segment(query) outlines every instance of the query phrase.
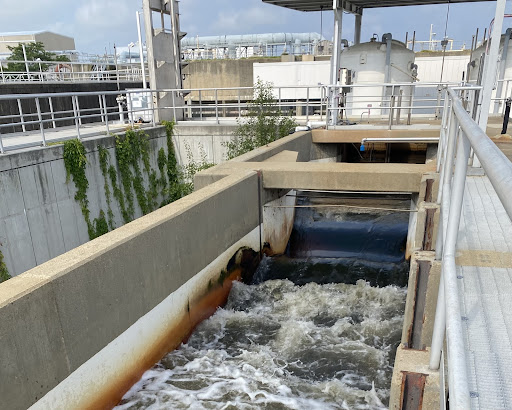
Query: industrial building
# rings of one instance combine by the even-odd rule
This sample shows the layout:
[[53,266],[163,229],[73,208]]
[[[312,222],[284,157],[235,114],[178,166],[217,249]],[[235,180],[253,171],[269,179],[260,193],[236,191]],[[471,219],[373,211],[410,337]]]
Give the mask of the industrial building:
[[5,54],[10,54],[9,47],[15,47],[21,43],[30,43],[41,42],[44,44],[46,51],[62,51],[75,50],[75,42],[74,38],[55,33],[48,31],[25,31],[23,32],[10,32],[0,33],[0,55]]

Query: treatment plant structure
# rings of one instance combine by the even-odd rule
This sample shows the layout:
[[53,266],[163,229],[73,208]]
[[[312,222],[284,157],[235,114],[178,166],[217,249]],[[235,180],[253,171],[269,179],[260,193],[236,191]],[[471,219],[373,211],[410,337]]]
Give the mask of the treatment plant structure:
[[[464,0],[262,0],[266,3],[306,12],[334,10],[335,26],[331,60],[283,54],[280,69],[291,78],[328,74],[328,82],[276,84],[267,108],[292,128],[291,133],[227,161],[237,124],[256,111],[253,98],[264,87],[183,88],[189,79],[182,54],[221,53],[237,57],[237,43],[263,53],[264,44],[311,53],[325,41],[319,36],[182,39],[177,0],[143,0],[147,53],[149,85],[144,72],[132,82],[129,77],[105,82],[53,84],[60,92],[16,93],[23,79],[1,85],[8,91],[0,96],[0,279],[11,278],[0,284],[0,395],[3,407],[10,409],[130,408],[223,405],[248,408],[269,405],[298,408],[385,407],[393,409],[503,409],[512,407],[512,320],[507,308],[512,297],[512,139],[507,135],[512,57],[508,53],[511,28],[502,35],[506,0],[497,0],[492,33],[480,47],[474,42],[462,82],[417,82],[421,67],[415,54],[388,32],[361,43],[363,9],[424,4],[472,3]],[[356,14],[353,46],[341,37],[344,12]],[[254,74],[267,64],[255,63]],[[227,68],[226,61],[210,63]]]

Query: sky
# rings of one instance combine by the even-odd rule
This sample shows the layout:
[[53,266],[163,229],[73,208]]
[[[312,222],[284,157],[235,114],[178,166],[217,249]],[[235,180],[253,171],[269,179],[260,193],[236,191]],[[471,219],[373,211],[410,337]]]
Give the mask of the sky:
[[[114,43],[119,47],[125,47],[131,42],[137,42],[135,11],[141,10],[142,0],[0,0],[0,32],[36,30],[48,30],[74,37],[77,49],[83,52],[104,54],[106,49],[112,53]],[[180,4],[181,20],[181,29],[190,36],[284,32],[320,32],[323,25],[323,34],[328,40],[333,38],[333,12],[304,13],[265,4],[260,0],[182,0]],[[417,40],[428,40],[431,23],[439,40],[444,37],[448,5],[430,5],[365,10],[363,20],[362,41],[368,41],[373,33],[381,34],[391,32],[394,38],[404,41],[407,31],[410,39],[415,29]],[[494,15],[496,1],[482,2],[450,5],[447,36],[466,43],[470,46],[472,36],[479,27],[481,36],[484,28],[488,27]],[[345,14],[343,22],[343,37],[353,41],[354,21],[353,15]],[[505,28],[512,26],[512,19],[505,19]],[[507,3],[507,13],[512,13],[512,5],[510,0]]]

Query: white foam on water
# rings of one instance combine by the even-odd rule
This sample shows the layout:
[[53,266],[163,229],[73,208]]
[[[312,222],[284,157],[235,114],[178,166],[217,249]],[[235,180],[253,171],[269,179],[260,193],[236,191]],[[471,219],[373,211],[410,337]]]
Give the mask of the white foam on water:
[[312,283],[299,287],[286,280],[273,280],[250,286],[235,282],[226,306],[198,327],[187,343],[168,355],[152,369],[146,372],[141,379],[125,396],[117,409],[325,409],[382,409],[389,400],[389,389],[392,372],[392,357],[400,339],[406,290],[392,286],[376,288],[361,280],[356,285],[338,284],[319,285]]

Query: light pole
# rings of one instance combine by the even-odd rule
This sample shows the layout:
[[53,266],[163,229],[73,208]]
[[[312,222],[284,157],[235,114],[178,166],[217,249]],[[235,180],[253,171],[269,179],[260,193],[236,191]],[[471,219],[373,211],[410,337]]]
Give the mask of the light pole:
[[128,45],[129,55],[129,61],[130,65],[132,63],[131,54],[131,50],[136,44],[132,42],[131,41]]

